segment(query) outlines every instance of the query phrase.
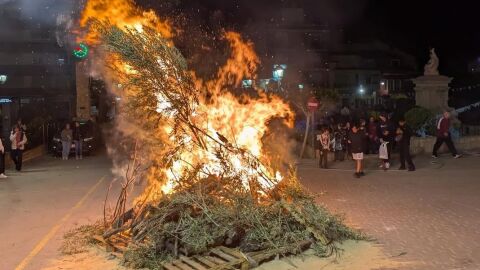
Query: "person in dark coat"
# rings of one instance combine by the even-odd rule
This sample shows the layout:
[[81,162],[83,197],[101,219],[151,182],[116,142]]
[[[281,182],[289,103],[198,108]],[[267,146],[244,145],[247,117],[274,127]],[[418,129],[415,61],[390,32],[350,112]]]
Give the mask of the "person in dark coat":
[[363,168],[364,150],[366,146],[366,134],[365,130],[360,129],[359,124],[354,123],[352,126],[351,132],[349,133],[349,137],[348,141],[350,148],[352,152],[352,156],[356,163],[356,168],[354,176],[358,178],[365,175]]
[[77,160],[79,159],[83,159],[83,139],[84,137],[83,132],[78,121],[76,121],[74,126],[73,133],[73,141],[75,145],[75,156]]
[[456,149],[451,138],[451,135],[449,131],[450,125],[450,114],[448,111],[444,111],[443,116],[444,117],[441,117],[437,123],[436,133],[437,139],[434,145],[432,155],[433,158],[438,158],[438,151],[442,144],[445,142],[451,153],[454,158],[458,158],[462,156],[458,154]]
[[410,127],[406,123],[405,119],[401,118],[399,121],[399,125],[396,132],[396,139],[398,148],[400,155],[400,161],[401,165],[399,170],[406,170],[406,162],[408,165],[408,171],[415,171],[415,167],[412,160],[410,152],[410,143],[411,137],[413,133]]
[[380,120],[377,127],[377,135],[380,141],[380,143],[386,143],[386,145],[388,153],[388,158],[386,159],[382,159],[382,163],[381,167],[385,170],[388,170],[390,167],[390,160],[392,148],[394,140],[395,132],[394,127],[391,121],[387,118],[387,113],[383,113],[379,116]]

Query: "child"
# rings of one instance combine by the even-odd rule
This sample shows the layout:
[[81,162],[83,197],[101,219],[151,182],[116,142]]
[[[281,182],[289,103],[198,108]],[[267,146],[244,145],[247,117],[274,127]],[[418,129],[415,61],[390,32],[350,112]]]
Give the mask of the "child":
[[363,169],[363,160],[365,145],[365,141],[366,135],[365,131],[360,129],[358,124],[353,124],[350,134],[349,139],[350,148],[352,152],[352,156],[356,163],[356,170],[354,176],[358,178],[365,175]]
[[344,138],[343,138],[341,133],[337,131],[338,132],[335,132],[333,143],[333,148],[335,157],[335,161],[344,161],[344,149],[343,142]]
[[330,137],[330,133],[328,128],[325,128],[320,135],[319,139],[320,143],[320,157],[319,164],[320,168],[322,168],[327,169],[328,155],[330,148],[331,142]]
[[406,169],[405,162],[409,163],[408,164],[408,170],[411,171],[415,171],[415,167],[412,160],[410,153],[410,140],[412,135],[412,131],[409,126],[406,125],[406,123],[405,119],[401,118],[399,121],[399,126],[397,130],[396,135],[397,135],[395,139],[397,141],[400,154],[400,158],[401,164],[399,170],[404,170]]

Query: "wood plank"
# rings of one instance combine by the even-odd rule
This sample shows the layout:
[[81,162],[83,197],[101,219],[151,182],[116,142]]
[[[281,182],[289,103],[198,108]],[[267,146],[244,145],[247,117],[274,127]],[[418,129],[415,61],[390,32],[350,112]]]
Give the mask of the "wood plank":
[[226,263],[227,262],[219,258],[210,256],[204,256],[204,258],[216,264],[217,265],[221,265]]
[[236,249],[227,248],[227,247],[220,246],[219,249],[225,253],[234,257],[238,259],[242,259],[245,258],[246,260],[247,256],[245,254],[240,251]]
[[176,260],[171,263],[182,270],[194,270],[193,268],[188,265],[184,263],[180,260]]
[[181,269],[177,267],[170,263],[166,263],[168,264],[164,264],[161,266],[167,270],[179,270]]
[[217,266],[217,264],[200,256],[197,255],[192,258],[194,258],[198,261],[211,268]]
[[197,270],[205,270],[208,269],[204,267],[204,266],[197,262],[192,259],[189,258],[185,256],[180,256],[179,258],[185,263],[191,266],[192,267]]
[[234,256],[229,255],[218,249],[215,248],[211,250],[211,254],[212,253],[225,260],[229,262],[237,260],[239,258],[232,257]]

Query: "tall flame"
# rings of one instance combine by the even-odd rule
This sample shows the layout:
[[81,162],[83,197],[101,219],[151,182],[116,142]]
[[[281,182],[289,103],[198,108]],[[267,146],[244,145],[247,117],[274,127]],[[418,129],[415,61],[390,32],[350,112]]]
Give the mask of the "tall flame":
[[[145,159],[152,165],[147,173],[148,185],[144,193],[139,197],[138,201],[154,201],[164,194],[170,193],[178,185],[178,181],[194,167],[208,175],[222,175],[222,157],[235,167],[233,173],[239,177],[247,189],[253,177],[265,190],[273,188],[275,184],[282,180],[282,175],[274,165],[271,159],[265,152],[262,139],[269,130],[269,121],[274,118],[283,118],[288,126],[292,127],[293,113],[287,103],[278,97],[259,92],[255,98],[246,95],[238,97],[227,90],[232,87],[237,87],[244,78],[254,78],[257,67],[260,62],[254,51],[252,43],[243,40],[239,33],[225,32],[224,37],[231,46],[231,54],[224,66],[219,69],[214,80],[204,82],[192,76],[195,81],[189,93],[207,91],[210,95],[186,96],[187,102],[191,101],[190,115],[186,116],[182,115],[204,131],[202,139],[195,138],[195,134],[184,127],[184,131],[180,134],[172,132],[177,128],[175,118],[180,116],[172,107],[171,98],[165,94],[174,96],[182,92],[179,88],[182,83],[181,78],[176,75],[177,70],[171,67],[170,60],[154,53],[151,56],[162,70],[170,85],[171,93],[155,93],[155,112],[162,115],[164,120],[159,122],[152,132],[145,130],[140,130],[135,134],[150,133],[148,140],[158,139],[162,146],[153,146],[145,155]],[[146,28],[152,29],[164,38],[172,37],[172,28],[166,23],[158,18],[153,11],[145,12],[134,6],[132,1],[122,1],[90,0],[86,5],[80,24],[85,27],[92,18],[102,21],[108,21],[122,30],[126,28],[136,29],[140,35]],[[116,66],[115,82],[140,73],[116,56],[104,56]],[[124,88],[123,97],[126,103],[137,98],[140,88]],[[92,44],[100,44],[99,34],[91,28],[84,38]],[[245,152],[261,164],[254,169],[245,164]],[[151,113],[134,116],[142,119],[134,119],[141,128],[141,123],[148,122]],[[242,150],[229,152],[227,156],[219,157],[219,151],[230,146]],[[174,148],[178,151],[172,160],[165,160],[166,150]],[[149,99],[144,107],[138,109],[150,113],[153,105]],[[193,140],[201,141],[201,147],[194,147]],[[182,148],[174,147],[180,143]]]
[[[173,35],[173,30],[168,21],[159,19],[153,10],[144,11],[135,6],[133,0],[89,0],[86,4],[80,20],[80,27],[86,28],[93,18],[100,21],[108,21],[109,23],[122,29],[126,27],[132,28],[142,32],[145,26],[153,29],[166,38],[171,38]],[[98,44],[100,41],[98,33],[94,29],[90,29],[85,35],[81,36],[79,40],[92,44]]]

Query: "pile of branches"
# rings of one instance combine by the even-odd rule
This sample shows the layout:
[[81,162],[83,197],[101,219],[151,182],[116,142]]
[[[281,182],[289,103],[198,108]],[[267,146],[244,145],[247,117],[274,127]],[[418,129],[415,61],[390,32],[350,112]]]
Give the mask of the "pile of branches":
[[312,196],[308,196],[296,181],[284,182],[271,193],[273,197],[257,198],[243,188],[243,185],[234,179],[222,178],[206,178],[180,188],[173,193],[162,198],[158,204],[147,206],[129,226],[133,242],[139,244],[126,253],[126,261],[136,267],[152,267],[163,261],[167,261],[176,258],[181,254],[190,255],[201,254],[216,246],[236,247],[245,252],[277,250],[282,255],[299,253],[307,246],[313,248],[318,256],[328,256],[336,251],[336,243],[348,239],[358,239],[362,237],[341,223],[341,219],[328,213],[324,208],[317,206]]
[[[134,208],[126,211],[125,207],[128,187],[135,181],[135,174],[128,175],[112,219],[106,219],[107,226],[103,236],[107,239],[123,231],[129,235],[131,244],[124,258],[133,266],[155,268],[162,262],[171,260],[182,254],[188,255],[201,254],[216,246],[236,247],[245,252],[264,250],[277,250],[281,253],[299,253],[307,242],[319,255],[326,256],[335,251],[335,244],[346,239],[360,239],[360,235],[343,225],[340,219],[316,204],[314,198],[303,190],[293,171],[280,182],[262,171],[261,161],[247,151],[236,146],[219,133],[214,136],[195,122],[193,115],[199,98],[182,56],[170,43],[148,29],[141,33],[131,29],[122,30],[97,21],[97,27],[102,35],[106,49],[134,69],[135,73],[129,75],[128,81],[122,81],[126,90],[130,95],[126,115],[133,121],[140,119],[136,124],[144,127],[142,136],[136,136],[137,140],[145,137],[149,138],[134,146],[143,147],[143,155],[134,155],[134,162],[129,171],[134,172],[146,162],[137,159],[148,155],[149,151],[161,156],[162,160],[148,161],[150,168],[168,168],[174,161],[179,160],[179,152],[193,146],[215,154],[220,161],[221,173],[211,173],[199,164],[193,164],[189,171],[180,175],[172,192],[149,200],[140,201]],[[156,137],[159,123],[173,121],[170,137],[177,138],[177,142],[182,142],[185,135],[192,139],[188,144],[172,145]],[[227,155],[237,155],[246,169],[242,171],[228,161]],[[159,95],[168,102],[166,106],[159,109],[157,99]],[[272,183],[273,188],[266,188],[259,183],[259,178],[268,183]],[[245,184],[245,172],[256,172]],[[150,194],[159,190],[147,190],[147,198],[153,198]],[[162,175],[158,174],[159,182]]]

